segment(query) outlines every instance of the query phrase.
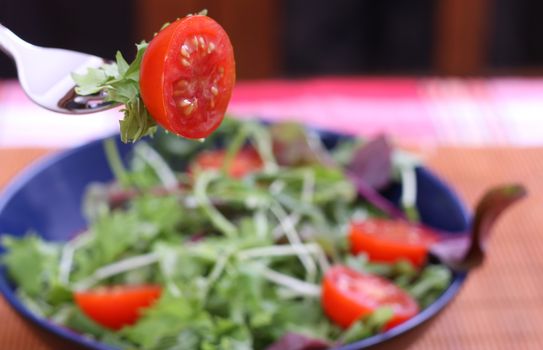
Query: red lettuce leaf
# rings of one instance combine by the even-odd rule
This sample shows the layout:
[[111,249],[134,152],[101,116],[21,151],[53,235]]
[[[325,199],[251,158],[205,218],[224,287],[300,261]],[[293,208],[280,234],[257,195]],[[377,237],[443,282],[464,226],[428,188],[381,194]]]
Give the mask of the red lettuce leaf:
[[324,148],[319,138],[306,130],[301,124],[285,122],[281,123],[273,124],[270,128],[273,146],[273,151],[278,164],[285,166],[297,166],[313,164],[320,164],[334,166],[336,165],[329,154]]
[[356,175],[358,179],[363,179],[366,184],[377,190],[382,189],[390,183],[392,174],[392,153],[393,149],[385,135],[381,135],[370,141],[360,148],[354,153],[350,163],[347,167],[348,172]]
[[364,179],[356,174],[348,173],[349,178],[355,186],[357,190],[359,195],[365,199],[370,203],[383,212],[392,218],[399,219],[405,219],[405,214],[398,208],[388,199],[382,195],[376,190],[369,185]]
[[296,333],[291,332],[287,333],[277,341],[271,345],[266,348],[266,350],[324,350],[330,348],[331,344],[319,339],[310,338],[304,335]]
[[524,186],[517,184],[499,186],[488,190],[477,204],[470,231],[465,233],[456,235],[444,233],[442,239],[438,243],[431,247],[431,251],[439,260],[455,270],[466,270],[480,266],[483,262],[486,254],[486,248],[493,226],[501,214],[514,203],[526,196],[527,192]]
[[383,134],[367,143],[353,154],[351,161],[346,168],[347,174],[357,189],[358,193],[369,202],[392,218],[405,218],[404,213],[399,209],[389,200],[377,192],[390,184],[392,175],[392,153],[393,149],[388,140]]

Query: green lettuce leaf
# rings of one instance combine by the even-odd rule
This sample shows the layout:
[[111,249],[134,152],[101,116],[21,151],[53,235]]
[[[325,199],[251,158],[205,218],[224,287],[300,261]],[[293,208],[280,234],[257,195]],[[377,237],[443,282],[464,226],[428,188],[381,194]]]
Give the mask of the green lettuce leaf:
[[8,269],[10,276],[25,292],[29,297],[39,296],[46,292],[54,285],[58,278],[58,265],[60,254],[60,247],[58,244],[46,242],[42,240],[34,234],[30,234],[18,239],[13,237],[7,236],[2,237],[2,243],[9,253],[2,256],[2,261]]
[[139,74],[142,57],[148,45],[146,42],[142,42],[136,45],[137,49],[136,57],[133,62],[129,64],[119,51],[116,55],[116,62],[106,64],[101,67],[88,69],[86,73],[82,74],[72,74],[72,78],[77,83],[76,92],[81,95],[89,95],[98,93],[102,93],[106,94],[106,101],[116,102],[124,105],[123,111],[124,117],[120,122],[120,131],[122,142],[134,142],[145,136],[155,134],[157,126],[155,122],[144,105],[139,92]]
[[393,309],[390,307],[381,307],[372,312],[371,314],[356,322],[347,329],[340,337],[341,343],[348,343],[363,339],[375,334],[381,331],[385,325],[393,316]]

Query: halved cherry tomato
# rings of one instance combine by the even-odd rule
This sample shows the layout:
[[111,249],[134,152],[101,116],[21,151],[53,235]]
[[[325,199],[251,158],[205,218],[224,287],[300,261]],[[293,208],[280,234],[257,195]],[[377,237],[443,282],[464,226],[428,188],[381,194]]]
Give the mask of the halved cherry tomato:
[[142,59],[140,71],[140,88],[143,101],[151,115],[162,127],[176,134],[193,139],[206,137],[218,127],[223,119],[235,81],[235,65],[233,49],[227,34],[221,26],[209,17],[201,15],[192,15],[177,20],[159,32],[149,44]]
[[140,316],[140,311],[149,306],[160,297],[162,289],[159,285],[141,285],[137,286],[119,285],[120,286],[103,287],[88,291],[74,292],[74,298],[76,303],[81,310],[91,319],[103,326],[110,329],[117,330],[127,325],[134,324]]
[[[263,167],[263,163],[258,153],[252,148],[244,148],[237,153],[232,160],[227,173],[232,177],[237,178],[241,178],[248,174],[259,170]],[[215,169],[219,170],[222,168],[225,161],[226,153],[224,150],[214,150],[212,151],[204,151],[199,154],[192,165],[192,170],[200,169],[207,170]]]
[[414,266],[421,267],[426,261],[429,247],[437,241],[437,236],[433,231],[399,220],[372,219],[364,221],[351,223],[349,237],[352,253],[357,254],[365,251],[371,261],[380,262],[396,262],[403,259],[410,261]]
[[419,310],[417,303],[411,296],[388,280],[378,276],[367,274],[363,274],[343,266],[334,266],[327,271],[323,279],[321,302],[325,313],[334,323],[346,329],[361,318],[368,315],[377,309],[385,306],[392,307],[393,315],[390,321],[385,325],[385,329],[389,329],[407,320],[417,314]]

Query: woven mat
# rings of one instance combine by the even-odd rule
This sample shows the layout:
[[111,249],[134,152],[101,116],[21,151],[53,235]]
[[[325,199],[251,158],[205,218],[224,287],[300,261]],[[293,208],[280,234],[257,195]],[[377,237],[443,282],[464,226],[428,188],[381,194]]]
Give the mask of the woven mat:
[[[450,307],[445,310],[424,335],[410,350],[543,350],[543,278],[539,275],[543,269],[543,232],[543,216],[539,213],[543,205],[543,148],[529,149],[452,149],[442,148],[432,155],[428,161],[430,167],[452,184],[467,203],[472,206],[486,187],[506,182],[523,182],[528,188],[530,197],[510,211],[499,221],[489,247],[490,254],[484,266],[472,273],[466,285]],[[25,321],[13,311],[4,301],[0,299],[0,345],[2,349],[26,350],[81,349],[41,330]],[[29,163],[47,152],[43,150],[0,150],[0,188],[11,177]]]

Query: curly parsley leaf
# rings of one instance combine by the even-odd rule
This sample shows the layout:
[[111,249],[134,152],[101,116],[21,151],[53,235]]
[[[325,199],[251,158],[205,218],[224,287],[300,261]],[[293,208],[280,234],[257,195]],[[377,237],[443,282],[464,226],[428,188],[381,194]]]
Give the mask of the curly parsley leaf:
[[380,332],[386,324],[386,323],[390,321],[393,315],[394,310],[390,306],[385,306],[377,309],[367,316],[359,320],[349,327],[340,337],[340,341],[345,344],[363,339]]
[[50,290],[56,281],[58,273],[58,261],[60,254],[60,248],[58,244],[45,242],[38,236],[34,234],[29,234],[19,239],[8,236],[3,236],[0,243],[11,252],[2,256],[1,261],[8,269],[10,276],[25,293],[30,297],[34,297]]
[[154,134],[157,127],[155,122],[144,105],[139,92],[139,74],[142,57],[148,45],[146,42],[142,42],[136,45],[137,49],[136,57],[133,62],[129,64],[119,51],[116,55],[116,62],[105,64],[98,68],[89,68],[85,74],[73,74],[72,78],[77,83],[76,92],[81,95],[89,95],[101,92],[105,93],[107,101],[119,103],[124,105],[123,111],[124,117],[120,122],[120,134],[123,142],[134,142],[145,136]]

